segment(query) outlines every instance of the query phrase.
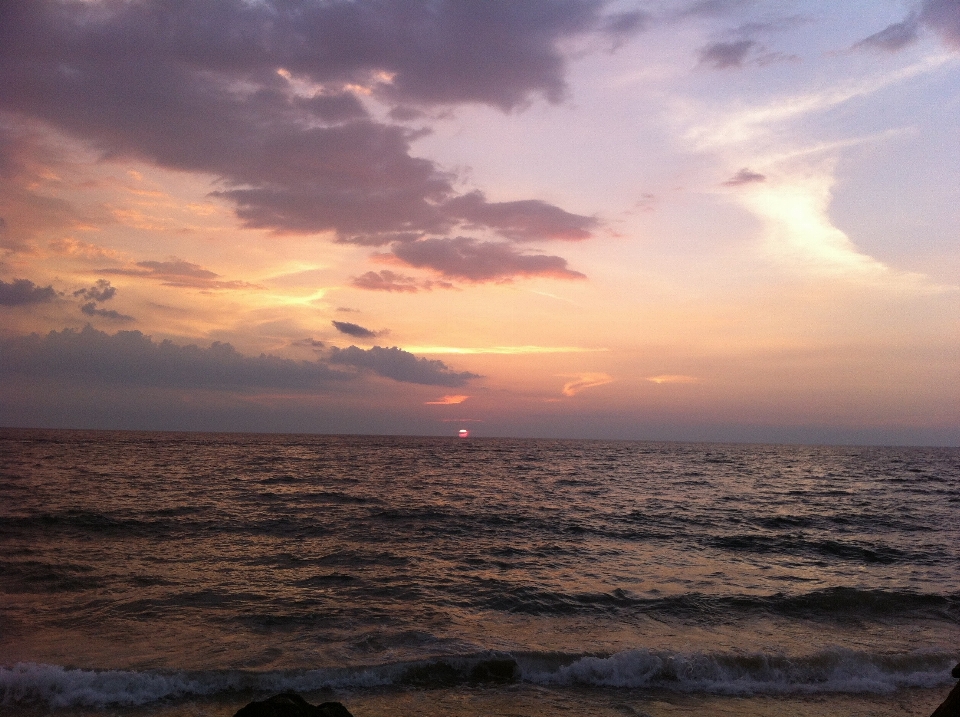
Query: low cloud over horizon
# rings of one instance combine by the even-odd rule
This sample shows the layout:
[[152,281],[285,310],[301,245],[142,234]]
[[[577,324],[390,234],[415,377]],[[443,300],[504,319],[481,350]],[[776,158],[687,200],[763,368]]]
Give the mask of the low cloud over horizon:
[[[71,382],[95,382],[142,385],[165,388],[198,388],[214,390],[236,388],[279,388],[306,391],[322,389],[333,382],[354,381],[367,373],[401,382],[433,386],[461,386],[479,375],[468,372],[455,372],[440,360],[420,358],[399,348],[331,348],[327,356],[310,361],[296,360],[265,354],[247,357],[228,343],[216,342],[205,348],[193,344],[181,345],[168,340],[158,342],[138,331],[120,331],[110,334],[88,325],[81,330],[67,329],[23,336],[0,338],[0,375],[7,379],[59,379]],[[359,373],[342,367],[362,369]]]

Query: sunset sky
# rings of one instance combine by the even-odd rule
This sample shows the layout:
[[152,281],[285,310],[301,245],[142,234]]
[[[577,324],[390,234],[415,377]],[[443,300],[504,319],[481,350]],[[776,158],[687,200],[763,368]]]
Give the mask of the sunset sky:
[[141,0],[0,2],[0,425],[19,426],[413,434],[608,438],[960,445],[960,0],[720,0],[605,2],[598,0]]

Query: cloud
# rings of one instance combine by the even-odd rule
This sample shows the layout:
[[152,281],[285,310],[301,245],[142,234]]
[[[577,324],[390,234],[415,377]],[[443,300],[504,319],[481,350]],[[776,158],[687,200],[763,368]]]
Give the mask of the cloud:
[[109,320],[121,322],[126,322],[135,321],[134,317],[113,310],[98,308],[96,304],[92,301],[81,305],[80,310],[86,315],[94,317],[101,317]]
[[431,269],[447,279],[458,279],[470,282],[506,281],[518,276],[541,276],[562,279],[583,279],[586,275],[568,268],[566,260],[558,256],[534,254],[523,254],[509,243],[487,242],[460,236],[460,237],[427,239],[414,242],[393,244],[391,257],[410,267]]
[[[587,34],[617,40],[643,29],[643,13],[604,14],[603,0],[527,0],[521,3],[489,3],[454,0],[364,0],[309,3],[243,0],[113,3],[36,2],[4,4],[0,33],[0,109],[31,128],[45,124],[87,142],[108,159],[135,159],[171,169],[214,175],[220,186],[213,194],[232,203],[243,225],[283,233],[331,232],[338,241],[376,246],[450,233],[462,223],[483,227],[515,241],[586,238],[597,220],[572,214],[538,199],[488,204],[481,194],[456,195],[453,175],[430,160],[411,156],[411,143],[425,131],[386,123],[368,114],[358,96],[367,95],[390,106],[443,108],[462,103],[484,103],[510,112],[540,96],[557,103],[565,94],[565,43]],[[176,272],[171,285],[236,288],[233,282]],[[154,276],[173,276],[159,267]]]
[[854,44],[852,49],[869,49],[895,52],[912,43],[919,37],[919,20],[914,14],[903,21],[893,24],[882,30]]
[[[370,271],[352,279],[351,285],[357,288],[368,290],[407,293],[415,293],[421,290],[430,291],[435,288],[444,289],[452,289],[456,288],[452,283],[440,280],[419,279],[387,270],[382,270],[378,272]],[[393,255],[386,255],[393,259]]]
[[452,199],[444,205],[444,210],[448,215],[465,221],[472,227],[490,227],[502,236],[515,241],[531,241],[556,240],[577,241],[589,238],[599,222],[596,218],[573,214],[540,200],[528,200],[492,203],[487,202],[482,192],[476,191]]
[[425,405],[459,405],[471,397],[468,395],[461,395],[445,395],[441,398],[433,401],[429,401],[425,402]]
[[585,373],[576,375],[575,380],[567,382],[563,387],[562,392],[564,396],[572,397],[584,390],[613,382],[615,379],[607,374],[603,373]]
[[716,42],[701,49],[699,55],[700,64],[711,65],[716,69],[741,68],[750,52],[758,46],[758,42],[748,39],[743,39],[731,42]]
[[291,342],[291,345],[296,346],[302,346],[311,348],[316,349],[320,349],[325,346],[324,342],[309,337],[301,340]]
[[426,346],[406,347],[411,351],[418,354],[488,354],[517,355],[551,353],[583,353],[606,352],[607,348],[565,347],[556,347],[527,345],[525,346],[498,346],[474,347]]
[[911,13],[902,21],[890,25],[884,29],[854,44],[852,49],[868,49],[895,52],[900,50],[916,41],[919,37],[921,25],[935,32],[948,45],[960,51],[960,4],[955,0],[925,0],[918,13]]
[[955,0],[926,0],[920,12],[920,20],[926,25],[938,33],[947,44],[952,45],[955,49],[960,50],[960,4]]
[[16,279],[9,283],[0,280],[0,306],[23,306],[50,302],[57,298],[57,293],[52,286],[41,287],[26,279]]
[[685,384],[696,383],[700,380],[695,377],[684,375],[667,374],[657,375],[657,376],[648,377],[644,380],[660,385],[661,384]]
[[164,286],[207,289],[240,289],[263,288],[258,285],[242,281],[223,281],[218,274],[193,263],[176,258],[166,261],[141,261],[134,264],[135,268],[100,268],[98,272],[110,275],[132,276],[160,280]]
[[735,187],[753,183],[765,182],[767,178],[762,174],[754,172],[746,168],[743,168],[732,177],[722,183],[725,186]]
[[373,331],[356,324],[348,322],[332,321],[333,326],[340,332],[354,337],[363,338],[374,338],[378,336],[378,332]]
[[348,365],[371,371],[378,375],[400,381],[431,385],[458,387],[480,376],[469,372],[454,372],[442,361],[417,357],[413,354],[396,347],[386,348],[375,346],[366,350],[351,346],[345,349],[331,348],[330,362],[334,364]]
[[93,381],[115,384],[178,388],[206,388],[217,389],[260,388],[317,389],[331,382],[350,379],[352,374],[334,370],[321,361],[297,361],[265,355],[250,357],[240,354],[230,344],[215,343],[208,348],[178,345],[168,341],[157,342],[138,331],[121,331],[111,335],[88,326],[80,331],[67,329],[42,336],[35,334],[0,340],[0,375],[23,375],[39,378],[59,378],[81,382]]
[[99,279],[94,286],[77,290],[73,292],[73,297],[81,297],[94,302],[100,302],[112,299],[115,295],[117,290],[107,280]]

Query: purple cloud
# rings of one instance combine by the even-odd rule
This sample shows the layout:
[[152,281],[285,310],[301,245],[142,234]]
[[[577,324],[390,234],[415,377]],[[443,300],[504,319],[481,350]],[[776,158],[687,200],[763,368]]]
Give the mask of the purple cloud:
[[871,49],[895,52],[912,43],[919,37],[919,22],[917,16],[913,15],[903,21],[893,24],[882,30],[856,43],[852,49]]
[[886,28],[854,44],[852,49],[870,49],[896,52],[916,41],[919,37],[921,27],[925,27],[934,31],[947,44],[960,51],[960,3],[956,0],[925,0],[918,13],[912,13],[902,21],[890,25]]
[[340,332],[358,338],[374,338],[378,336],[378,332],[373,331],[354,323],[348,322],[334,321],[330,323]]
[[699,54],[699,62],[704,65],[711,65],[716,69],[741,68],[750,52],[758,45],[755,41],[746,39],[730,42],[717,42],[702,48]]
[[389,270],[382,270],[378,272],[369,271],[362,275],[354,278],[352,282],[353,287],[369,290],[408,293],[416,293],[420,288],[415,278],[393,272]]
[[17,307],[50,302],[57,298],[57,294],[52,286],[41,287],[26,279],[16,279],[9,283],[0,280],[0,306],[6,306]]
[[407,243],[398,243],[392,246],[392,256],[411,267],[429,269],[449,279],[458,279],[470,282],[504,281],[517,276],[542,276],[563,279],[583,279],[586,275],[568,268],[566,260],[558,256],[520,253],[513,245],[503,242],[485,242],[463,236],[452,238],[436,238]]
[[956,49],[960,51],[960,3],[955,0],[926,0],[920,13],[920,20],[940,35],[942,39]]
[[81,297],[91,301],[100,302],[112,299],[115,295],[117,290],[107,280],[101,279],[96,282],[94,286],[78,290],[73,292],[73,297]]
[[742,168],[732,177],[722,183],[725,186],[740,186],[748,184],[765,182],[767,178],[765,175],[751,171],[747,168]]
[[168,261],[141,261],[134,264],[134,268],[101,268],[98,272],[111,275],[133,276],[159,280],[166,286],[207,289],[235,289],[262,288],[257,285],[241,281],[220,281],[220,275],[193,263],[178,259],[173,259]]
[[82,305],[79,310],[86,315],[93,317],[99,317],[118,322],[128,322],[135,321],[134,317],[124,314],[114,310],[98,308],[95,302],[92,301]]
[[569,213],[555,206],[539,200],[527,200],[492,203],[487,202],[482,192],[476,191],[452,199],[444,205],[443,210],[447,215],[462,220],[475,227],[489,227],[504,237],[516,241],[564,240],[573,241],[587,239],[599,224],[598,219]]
[[464,385],[471,379],[480,378],[478,374],[467,372],[455,372],[449,369],[443,361],[418,357],[397,347],[387,348],[376,346],[366,350],[351,346],[345,349],[331,348],[330,363],[354,366],[394,380],[421,384],[457,387]]
[[535,199],[489,204],[480,193],[458,197],[451,175],[430,160],[411,156],[410,145],[419,132],[372,119],[352,89],[361,86],[376,98],[399,107],[443,107],[459,103],[485,103],[508,111],[539,97],[558,102],[564,91],[563,40],[590,33],[615,39],[643,30],[643,13],[605,15],[602,0],[527,0],[521,3],[466,2],[458,0],[335,0],[326,3],[234,0],[100,4],[39,1],[2,4],[0,16],[0,109],[26,126],[49,125],[88,142],[106,157],[142,159],[167,168],[216,175],[221,185],[215,194],[232,203],[244,225],[286,233],[332,232],[339,241],[379,246],[446,234],[463,224],[487,228],[513,241],[585,239],[599,223]]
[[96,383],[182,389],[208,389],[217,390],[278,388],[303,391],[320,390],[358,377],[357,371],[334,369],[330,364],[361,370],[402,382],[455,387],[480,376],[469,372],[455,372],[441,361],[421,358],[400,349],[375,347],[365,350],[352,346],[346,349],[332,349],[329,357],[306,362],[262,354],[258,357],[246,356],[227,343],[216,342],[207,348],[190,345],[177,345],[168,340],[158,342],[138,331],[120,331],[111,335],[88,326],[81,330],[52,331],[43,336],[37,334],[0,338],[0,378],[23,377]]

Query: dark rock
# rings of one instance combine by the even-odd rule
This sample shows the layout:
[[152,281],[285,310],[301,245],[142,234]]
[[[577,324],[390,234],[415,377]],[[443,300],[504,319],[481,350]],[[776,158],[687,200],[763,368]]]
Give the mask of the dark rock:
[[[945,700],[930,717],[960,717],[960,683],[958,683],[951,691]],[[960,678],[960,663],[952,669],[951,676]]]
[[237,711],[234,717],[353,717],[349,711],[339,702],[326,702],[316,706],[307,702],[299,695],[292,693],[286,693],[273,696],[266,700],[251,702]]

